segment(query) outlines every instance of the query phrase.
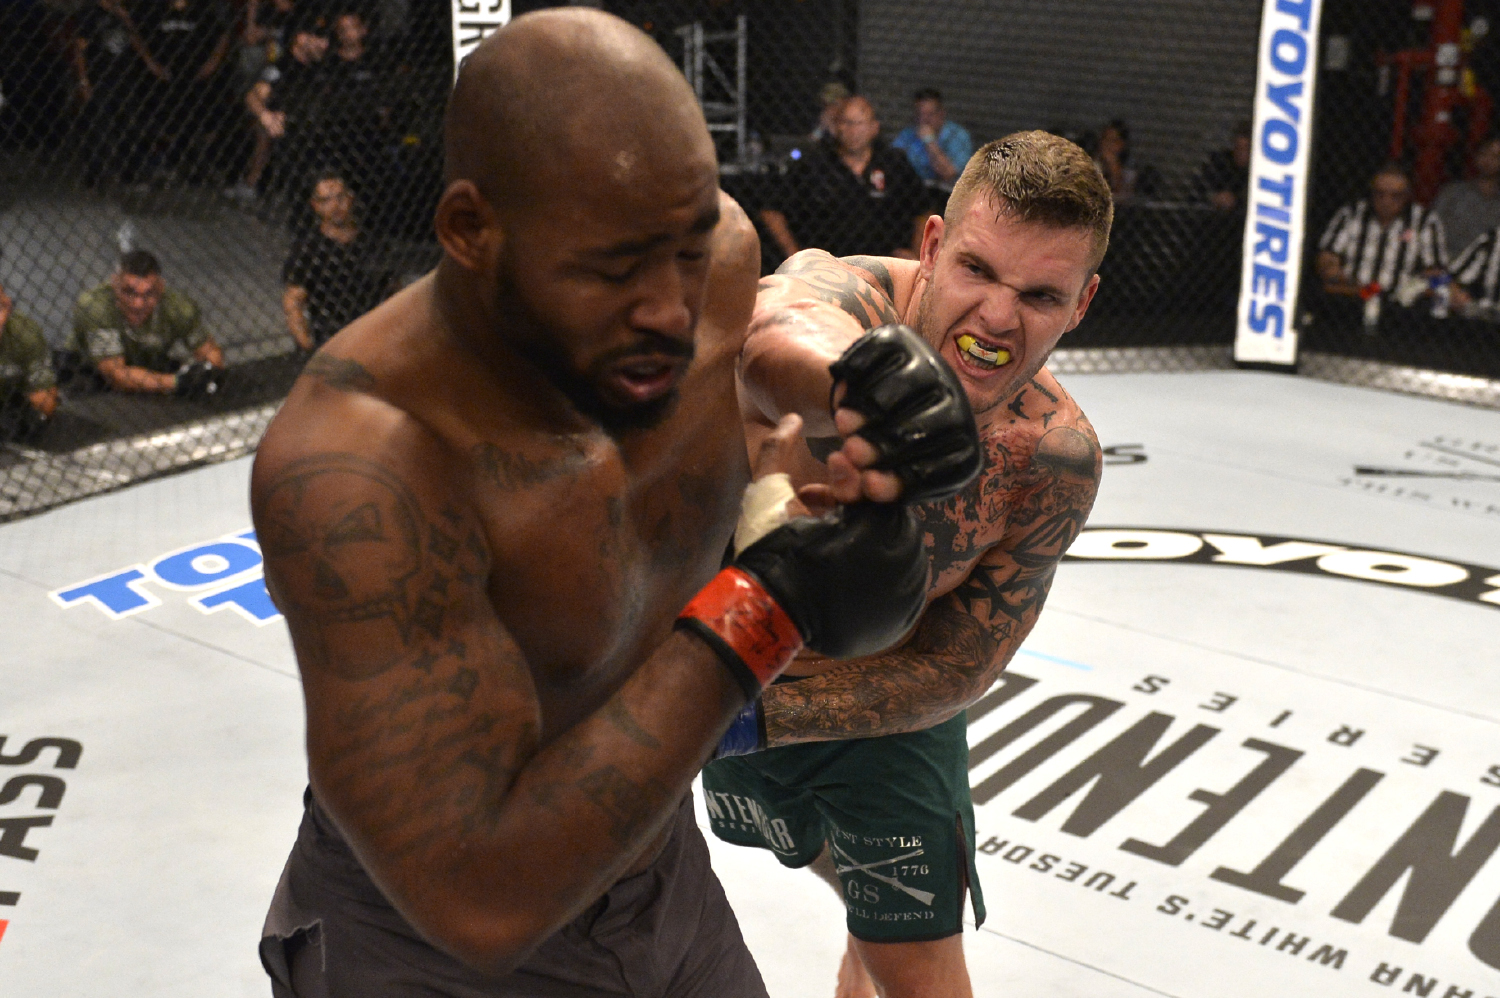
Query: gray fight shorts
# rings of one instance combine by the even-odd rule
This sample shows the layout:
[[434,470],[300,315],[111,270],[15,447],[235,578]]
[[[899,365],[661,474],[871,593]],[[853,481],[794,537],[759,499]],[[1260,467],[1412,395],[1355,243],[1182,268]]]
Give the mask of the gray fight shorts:
[[688,798],[679,809],[666,845],[648,870],[619,882],[580,917],[544,942],[519,969],[500,979],[479,974],[424,942],[375,886],[309,791],[300,832],[271,904],[259,948],[274,998],[580,998],[587,996],[650,996],[654,998],[766,998],[767,992],[709,860],[709,854]]

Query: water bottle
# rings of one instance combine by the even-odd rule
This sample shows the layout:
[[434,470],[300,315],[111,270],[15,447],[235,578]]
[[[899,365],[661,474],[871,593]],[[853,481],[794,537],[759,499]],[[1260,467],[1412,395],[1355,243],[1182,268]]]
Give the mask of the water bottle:
[[1366,335],[1376,335],[1380,321],[1382,298],[1380,286],[1372,283],[1361,289],[1361,296],[1364,300],[1363,315],[1363,328]]
[[1431,313],[1434,319],[1444,319],[1449,316],[1451,304],[1451,275],[1444,273],[1435,276],[1430,279],[1430,284],[1433,296],[1433,301]]

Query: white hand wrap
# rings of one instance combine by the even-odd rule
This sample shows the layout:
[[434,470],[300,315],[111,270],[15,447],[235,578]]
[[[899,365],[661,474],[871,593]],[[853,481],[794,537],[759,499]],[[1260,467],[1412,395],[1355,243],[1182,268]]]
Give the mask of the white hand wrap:
[[774,473],[751,483],[745,488],[740,515],[733,540],[736,557],[746,548],[791,519],[786,507],[796,494],[786,473]]

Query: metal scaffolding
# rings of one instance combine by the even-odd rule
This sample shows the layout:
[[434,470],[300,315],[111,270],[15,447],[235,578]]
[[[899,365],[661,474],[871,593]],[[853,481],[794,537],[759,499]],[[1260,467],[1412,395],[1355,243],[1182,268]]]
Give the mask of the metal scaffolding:
[[[734,141],[734,162],[743,164],[747,158],[747,17],[739,15],[732,30],[708,31],[700,21],[676,29],[675,34],[683,40],[683,71],[698,98],[711,132],[732,134]],[[733,45],[733,76],[724,69]]]

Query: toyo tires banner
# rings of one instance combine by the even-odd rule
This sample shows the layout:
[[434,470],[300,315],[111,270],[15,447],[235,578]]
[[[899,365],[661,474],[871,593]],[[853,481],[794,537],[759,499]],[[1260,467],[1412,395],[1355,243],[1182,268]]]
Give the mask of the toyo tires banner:
[[1248,207],[1244,235],[1242,272],[1234,355],[1239,363],[1293,365],[1297,356],[1297,333],[1294,322],[1304,245],[1313,120],[1321,0],[1266,0],[1260,36]]

